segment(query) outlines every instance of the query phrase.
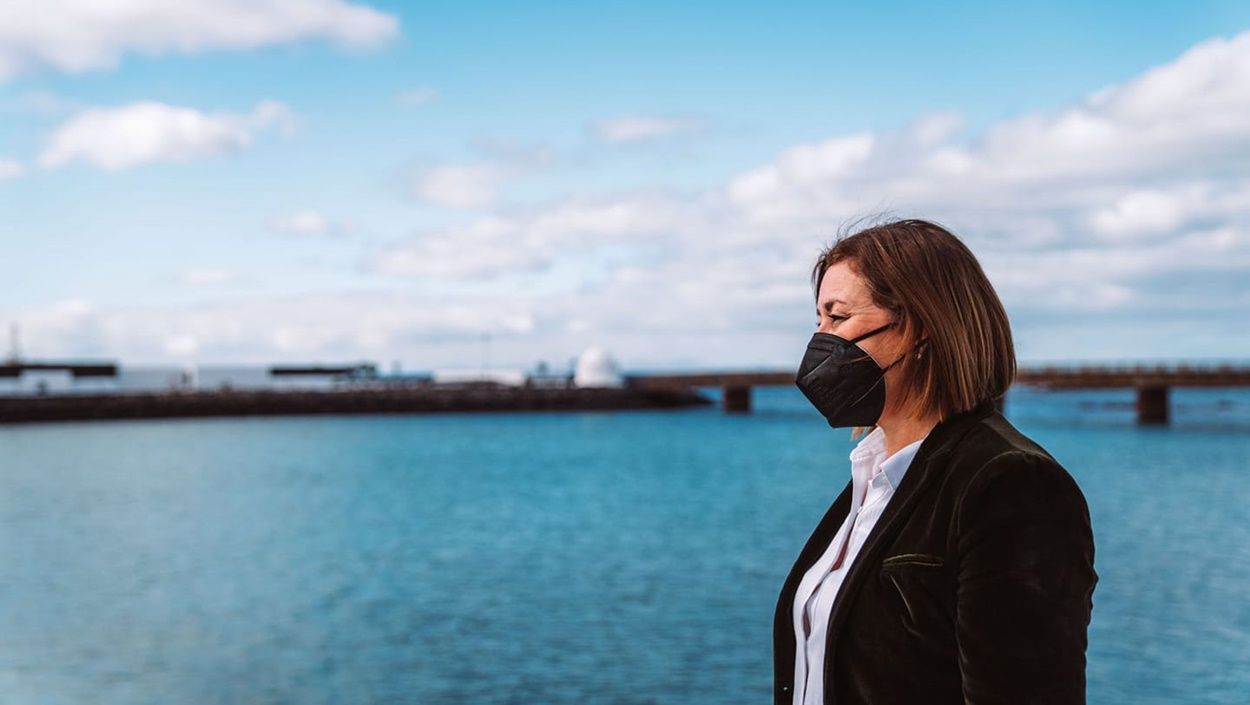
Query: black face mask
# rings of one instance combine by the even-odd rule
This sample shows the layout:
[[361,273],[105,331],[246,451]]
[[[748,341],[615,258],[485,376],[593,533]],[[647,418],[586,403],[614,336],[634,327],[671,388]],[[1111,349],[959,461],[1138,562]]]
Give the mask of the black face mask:
[[796,377],[796,384],[805,396],[827,420],[831,427],[867,427],[875,425],[883,412],[886,398],[884,373],[904,358],[905,354],[883,369],[856,343],[893,326],[893,321],[848,341],[837,335],[819,332],[814,333],[803,358]]

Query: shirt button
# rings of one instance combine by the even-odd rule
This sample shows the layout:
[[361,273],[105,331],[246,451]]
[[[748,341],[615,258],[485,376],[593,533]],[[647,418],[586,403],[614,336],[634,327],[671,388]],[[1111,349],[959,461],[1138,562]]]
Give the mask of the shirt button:
[[783,692],[787,692],[791,689],[790,686],[782,686],[782,690]]

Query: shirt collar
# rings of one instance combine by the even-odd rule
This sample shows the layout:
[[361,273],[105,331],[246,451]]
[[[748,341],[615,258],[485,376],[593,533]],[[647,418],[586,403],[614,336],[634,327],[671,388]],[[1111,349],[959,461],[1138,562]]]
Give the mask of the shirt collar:
[[883,461],[879,459],[886,453],[886,442],[884,430],[879,425],[867,436],[862,439],[851,452],[849,457],[853,466],[866,463],[870,467],[875,468],[879,463],[892,488],[897,489],[924,439],[924,437],[900,449]]

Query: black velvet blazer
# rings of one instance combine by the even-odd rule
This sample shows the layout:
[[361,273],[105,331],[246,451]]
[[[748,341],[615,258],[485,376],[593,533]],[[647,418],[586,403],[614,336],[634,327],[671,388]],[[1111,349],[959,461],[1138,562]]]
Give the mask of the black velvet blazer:
[[[1085,702],[1085,657],[1096,575],[1090,518],[1084,495],[1069,473],[1044,449],[1013,427],[989,400],[972,410],[950,416],[932,429],[848,571],[830,616],[824,667],[824,704],[1065,704]],[[795,638],[792,616],[796,589],[803,575],[826,549],[849,512],[852,486],[849,481],[810,536],[782,587],[774,622],[774,704],[791,705],[794,696]]]

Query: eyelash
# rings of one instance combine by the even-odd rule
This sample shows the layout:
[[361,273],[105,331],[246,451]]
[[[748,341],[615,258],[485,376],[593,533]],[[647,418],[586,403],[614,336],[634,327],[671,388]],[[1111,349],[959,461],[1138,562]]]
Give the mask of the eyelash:
[[[845,316],[832,315],[828,315],[831,321],[835,323],[841,320],[845,320]],[[821,323],[821,319],[818,317],[816,324],[817,328]]]

